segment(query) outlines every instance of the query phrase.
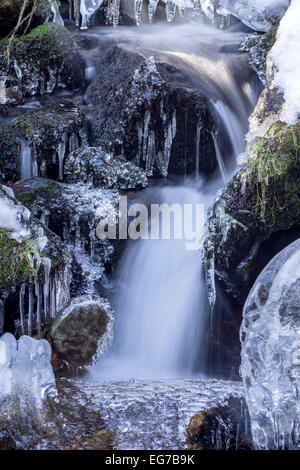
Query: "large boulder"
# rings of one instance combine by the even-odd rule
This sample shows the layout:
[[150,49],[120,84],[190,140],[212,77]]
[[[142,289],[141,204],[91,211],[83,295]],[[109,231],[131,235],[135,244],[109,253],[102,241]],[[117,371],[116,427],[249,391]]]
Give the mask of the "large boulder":
[[46,105],[33,112],[28,112],[18,117],[10,126],[0,125],[0,147],[3,157],[0,163],[0,169],[2,180],[15,180],[28,178],[39,175],[56,179],[63,179],[63,170],[65,157],[80,146],[87,144],[87,124],[84,116],[76,105],[69,101],[64,100]]
[[197,450],[252,450],[252,443],[250,431],[250,422],[247,407],[244,398],[239,398],[232,396],[226,402],[200,412],[191,418],[186,433],[188,449]]
[[300,449],[300,417],[299,400],[300,376],[300,342],[299,338],[300,320],[300,238],[278,254],[272,260],[258,277],[245,303],[241,328],[242,356],[241,370],[246,390],[246,398],[251,418],[251,426],[255,448],[260,450],[281,449]]
[[99,355],[106,353],[112,341],[113,313],[108,301],[99,297],[89,295],[73,299],[68,306],[61,311],[56,319],[51,326],[50,337],[53,347],[58,356],[69,364],[74,367],[89,365],[99,357]]
[[75,89],[81,86],[84,81],[85,64],[84,60],[80,55],[76,45],[67,29],[60,25],[53,23],[47,23],[34,29],[29,33],[19,37],[15,37],[9,45],[8,39],[0,41],[0,77],[6,88],[16,87],[23,97],[29,96],[49,94],[61,88]]
[[95,107],[92,130],[92,143],[116,154],[121,155],[146,170],[147,175],[166,175],[170,173],[182,175],[196,172],[196,157],[199,156],[199,171],[210,172],[217,166],[212,134],[214,126],[208,102],[194,86],[191,79],[180,69],[158,61],[152,57],[145,59],[142,55],[104,41],[101,50],[101,56],[97,58],[98,78],[88,91],[86,99]]
[[0,191],[1,216],[0,222],[0,331],[9,331],[13,333],[32,335],[35,331],[40,335],[43,327],[69,299],[70,281],[69,277],[70,253],[62,244],[61,240],[48,229],[37,219],[33,216],[29,209],[19,203],[15,198],[11,189],[1,186]]

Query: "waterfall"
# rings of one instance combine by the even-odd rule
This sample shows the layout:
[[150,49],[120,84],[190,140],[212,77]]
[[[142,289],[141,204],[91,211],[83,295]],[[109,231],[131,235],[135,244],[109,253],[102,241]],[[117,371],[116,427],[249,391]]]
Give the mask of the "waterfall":
[[32,159],[32,154],[31,149],[28,143],[25,139],[20,139],[21,147],[21,179],[27,179],[33,176]]

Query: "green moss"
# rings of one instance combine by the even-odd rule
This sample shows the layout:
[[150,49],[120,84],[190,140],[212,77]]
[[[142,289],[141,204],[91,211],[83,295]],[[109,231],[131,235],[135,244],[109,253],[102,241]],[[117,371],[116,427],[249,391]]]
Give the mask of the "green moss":
[[274,225],[279,213],[283,213],[286,209],[293,212],[295,218],[300,215],[300,162],[299,158],[300,154],[300,123],[294,126],[285,126],[282,122],[277,122],[271,126],[264,138],[260,139],[256,145],[254,158],[250,161],[249,168],[247,172],[247,180],[248,184],[253,185],[256,196],[256,205],[257,215],[260,220],[271,228]]
[[30,209],[32,209],[34,203],[38,194],[42,196],[46,194],[49,194],[57,184],[57,182],[52,180],[49,180],[46,185],[35,189],[30,192],[24,192],[17,195],[16,198],[20,203]]
[[15,285],[19,285],[26,281],[30,280],[33,276],[35,271],[30,261],[29,255],[31,248],[29,244],[30,240],[25,240],[21,243],[18,242],[10,237],[10,231],[4,228],[0,228],[0,288]]

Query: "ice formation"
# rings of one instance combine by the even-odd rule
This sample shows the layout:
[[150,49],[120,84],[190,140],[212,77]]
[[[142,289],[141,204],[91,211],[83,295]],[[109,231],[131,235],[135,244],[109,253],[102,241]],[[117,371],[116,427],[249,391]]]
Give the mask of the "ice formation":
[[0,339],[0,408],[5,407],[8,398],[17,398],[21,411],[25,412],[33,406],[38,409],[41,409],[46,398],[56,398],[57,394],[54,375],[50,361],[51,357],[51,348],[49,343],[45,340],[37,340],[27,336],[21,336],[17,342],[12,334],[6,333]]
[[271,449],[300,449],[300,404],[299,400],[300,380],[300,318],[299,314],[300,296],[300,240],[297,240],[281,252],[271,261],[260,275],[251,291],[245,304],[241,329],[242,354],[241,371],[246,389],[246,398],[250,414],[253,439],[256,449],[264,450]]
[[[213,23],[217,22],[222,29],[231,15],[235,16],[252,29],[260,31],[268,31],[271,25],[270,20],[274,14],[282,16],[286,7],[288,6],[288,0],[220,0],[217,2],[214,0],[162,0],[165,4],[166,18],[167,22],[172,22],[178,12],[181,17],[185,16],[187,11],[191,19],[207,19]],[[74,16],[77,25],[82,29],[87,29],[89,21],[93,15],[103,4],[104,0],[69,0],[70,9],[70,17]],[[106,21],[116,27],[119,21],[120,7],[122,8],[122,0],[107,0],[105,7]],[[137,25],[142,24],[143,0],[131,0],[133,15]],[[148,0],[148,19],[151,24],[158,6],[158,0]],[[52,10],[54,13],[54,21],[59,23],[62,21],[60,15],[58,15],[58,8],[55,0],[52,5]]]
[[296,124],[300,117],[300,56],[299,52],[300,34],[299,22],[300,18],[300,4],[299,0],[293,0],[287,12],[281,21],[277,34],[277,39],[275,44],[271,51],[271,55],[275,62],[278,70],[275,74],[275,84],[281,88],[284,92],[284,96],[285,102],[282,109],[281,116],[281,120],[289,124]]

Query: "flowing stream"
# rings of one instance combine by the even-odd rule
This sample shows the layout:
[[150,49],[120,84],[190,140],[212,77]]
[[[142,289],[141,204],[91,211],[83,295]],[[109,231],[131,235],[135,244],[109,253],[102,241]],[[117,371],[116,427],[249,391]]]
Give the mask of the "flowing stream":
[[[133,448],[184,448],[184,431],[191,415],[214,404],[224,402],[229,391],[242,393],[241,385],[228,382],[213,382],[205,377],[207,358],[207,343],[209,331],[209,312],[200,251],[189,251],[185,249],[186,239],[178,240],[171,236],[169,240],[159,239],[144,239],[129,242],[116,274],[115,293],[113,301],[116,312],[115,336],[112,351],[89,370],[89,378],[75,382],[85,396],[92,397],[96,407],[101,407],[105,422],[117,433],[114,448],[124,449]],[[180,26],[169,28],[161,25],[150,28],[146,27],[135,30],[92,29],[90,34],[109,37],[124,47],[165,61],[175,65],[186,72],[197,88],[210,100],[217,131],[213,135],[219,169],[211,179],[205,180],[200,176],[196,153],[195,176],[180,182],[151,187],[138,194],[136,198],[149,206],[154,203],[179,204],[204,205],[205,212],[214,199],[216,192],[229,178],[236,168],[236,155],[245,148],[244,136],[247,131],[248,119],[257,94],[244,56],[237,52],[240,34],[220,31],[210,27]],[[181,223],[174,218],[172,236]],[[195,224],[192,213],[187,221]]]

